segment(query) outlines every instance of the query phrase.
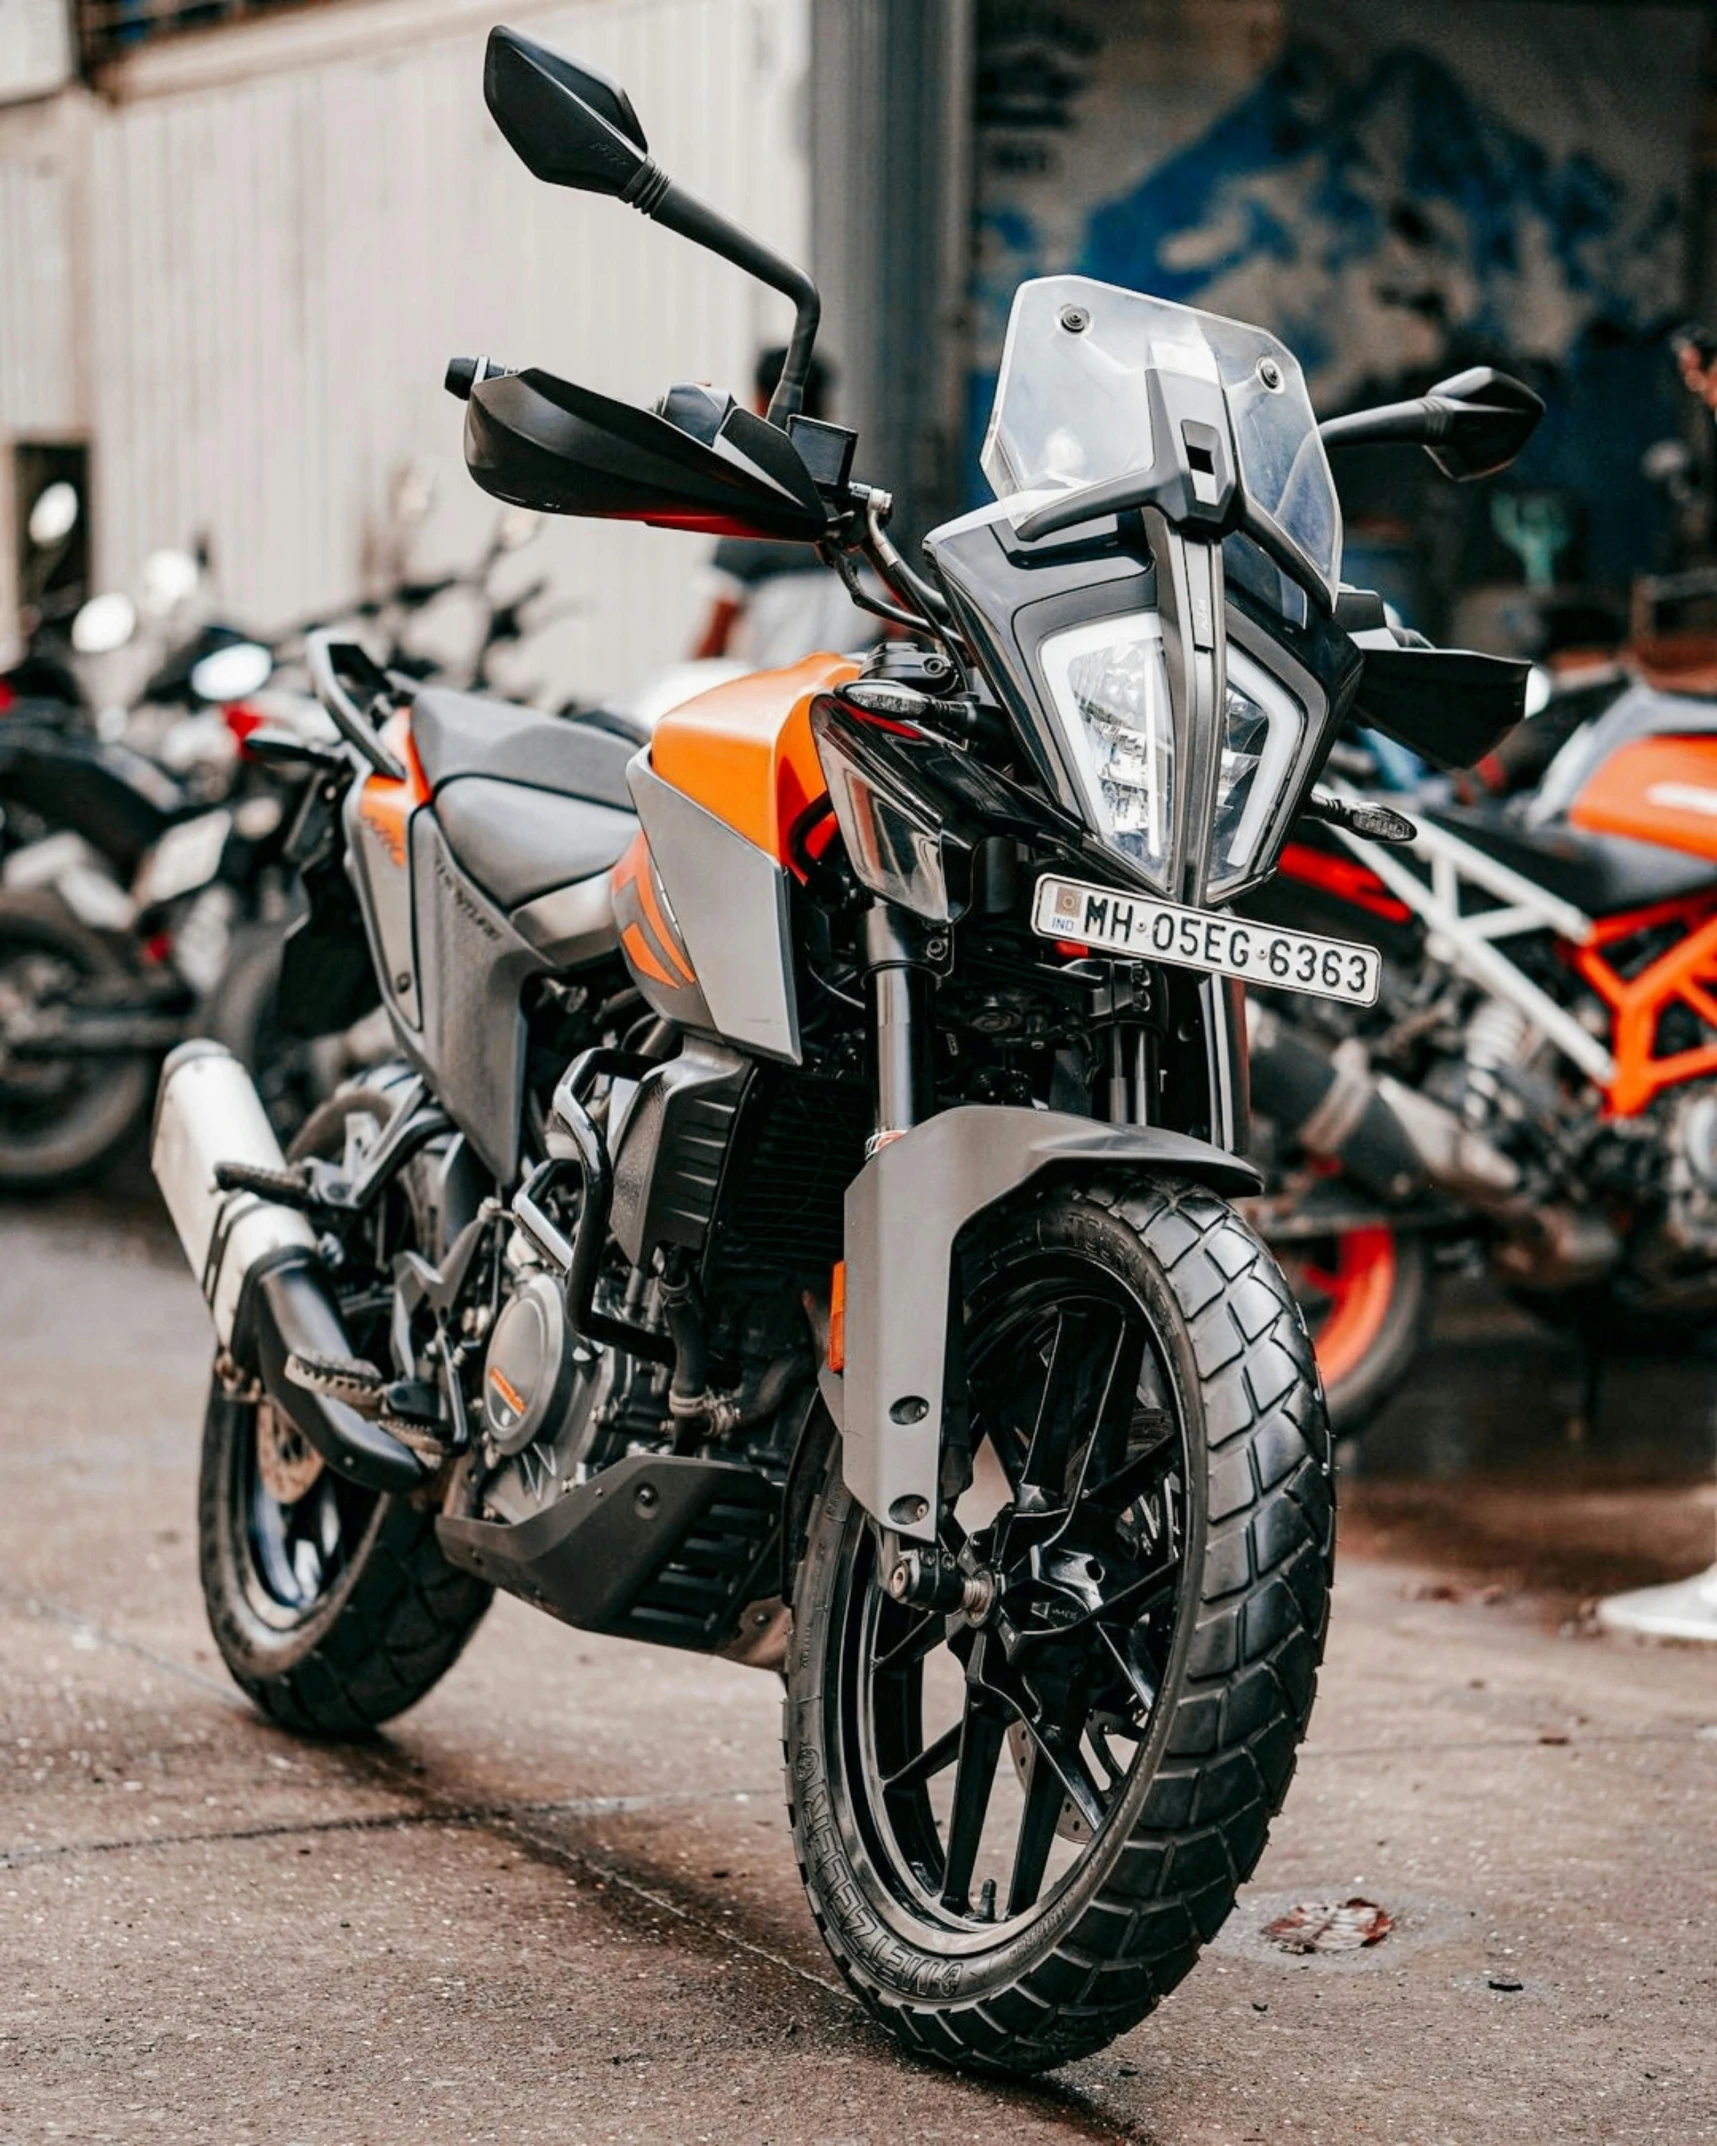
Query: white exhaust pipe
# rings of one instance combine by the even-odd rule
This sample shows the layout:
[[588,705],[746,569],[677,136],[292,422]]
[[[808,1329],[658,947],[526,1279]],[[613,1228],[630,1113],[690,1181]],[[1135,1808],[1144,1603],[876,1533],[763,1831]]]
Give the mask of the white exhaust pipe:
[[373,1366],[356,1362],[313,1228],[303,1212],[248,1189],[222,1190],[215,1180],[218,1165],[238,1165],[254,1172],[283,1172],[285,1160],[249,1074],[223,1045],[197,1039],[177,1047],[165,1062],[155,1118],[151,1165],[193,1272],[199,1278],[223,1350],[231,1350],[334,1469],[371,1488],[396,1493],[416,1489],[427,1473],[415,1454],[380,1424],[366,1419],[340,1393],[341,1374],[360,1371],[366,1389],[380,1380]]
[[274,1172],[285,1168],[285,1158],[248,1072],[224,1046],[205,1039],[178,1045],[165,1062],[156,1107],[150,1164],[188,1261],[201,1286],[223,1348],[230,1345],[244,1278],[259,1261],[292,1248],[314,1253],[316,1234],[304,1214],[246,1191],[221,1191],[214,1178],[217,1164],[238,1164]]

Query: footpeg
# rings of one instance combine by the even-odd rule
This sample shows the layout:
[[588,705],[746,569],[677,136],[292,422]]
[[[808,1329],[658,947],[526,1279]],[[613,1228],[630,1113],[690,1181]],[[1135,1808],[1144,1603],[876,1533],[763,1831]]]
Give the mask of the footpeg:
[[380,1395],[378,1421],[433,1469],[452,1452],[452,1441],[438,1390],[432,1382],[416,1379],[398,1379],[387,1385]]
[[363,1416],[374,1418],[380,1415],[388,1383],[381,1371],[367,1360],[323,1356],[294,1351],[286,1358],[286,1376],[292,1383],[312,1393],[343,1402]]
[[223,1192],[247,1192],[273,1204],[299,1212],[313,1218],[339,1216],[349,1211],[345,1203],[318,1189],[302,1165],[290,1165],[277,1169],[235,1162],[220,1162],[214,1172],[216,1187]]

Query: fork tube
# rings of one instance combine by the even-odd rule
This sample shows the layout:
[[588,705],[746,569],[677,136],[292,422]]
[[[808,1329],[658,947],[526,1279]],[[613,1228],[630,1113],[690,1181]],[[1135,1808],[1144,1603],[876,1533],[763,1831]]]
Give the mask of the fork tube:
[[872,1154],[919,1123],[932,1110],[932,1005],[935,974],[926,959],[923,928],[911,917],[880,902],[869,911],[863,928],[873,1085],[873,1132],[866,1151]]

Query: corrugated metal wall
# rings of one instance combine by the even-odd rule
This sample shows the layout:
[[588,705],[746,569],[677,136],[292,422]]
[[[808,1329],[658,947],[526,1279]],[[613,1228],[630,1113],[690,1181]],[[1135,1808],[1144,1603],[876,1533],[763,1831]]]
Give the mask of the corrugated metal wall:
[[[86,215],[60,215],[42,189],[73,180],[0,148],[0,436],[47,423],[41,378],[75,378],[60,328],[12,299],[76,277],[52,266],[56,228],[85,276],[88,350],[83,408],[53,412],[56,427],[82,416],[95,446],[97,576],[123,583],[150,549],[208,532],[228,607],[261,625],[315,612],[352,592],[399,466],[410,460],[435,473],[438,503],[415,557],[429,571],[474,555],[494,517],[460,461],[460,411],[439,384],[449,354],[485,352],[643,402],[676,378],[714,378],[743,393],[757,344],[785,328],[778,300],[620,206],[538,186],[514,159],[487,116],[481,96],[482,35],[468,11],[453,32],[434,35],[435,0],[411,14],[424,30],[392,48],[231,78],[251,30],[224,30],[221,82],[92,109],[87,130]],[[804,63],[803,0],[590,0],[584,5],[514,7],[514,19],[626,83],[658,157],[675,176],[793,254],[807,247],[807,180],[797,121]],[[531,668],[560,690],[613,691],[681,654],[693,624],[703,541],[641,529],[560,522],[525,557],[581,613],[531,648]],[[349,29],[361,7],[326,12]]]

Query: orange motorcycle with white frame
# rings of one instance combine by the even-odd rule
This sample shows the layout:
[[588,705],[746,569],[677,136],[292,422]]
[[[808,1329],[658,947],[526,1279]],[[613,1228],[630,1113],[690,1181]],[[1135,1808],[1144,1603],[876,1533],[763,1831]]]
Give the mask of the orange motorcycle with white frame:
[[[819,309],[809,280],[667,180],[619,86],[509,31],[492,34],[485,91],[502,132],[542,179],[618,197],[784,291],[797,325],[767,417],[705,386],[675,386],[650,410],[478,358],[449,368],[478,482],[519,506],[810,543],[904,639],[729,683],[668,713],[637,752],[609,731],[387,676],[355,645],[313,641],[316,686],[339,732],[291,836],[309,912],[288,950],[282,997],[324,1029],[379,999],[395,1047],[279,1154],[243,1072],[213,1045],[185,1046],[163,1075],[154,1167],[217,1328],[202,1470],[201,1560],[213,1632],[238,1682],[273,1717],[301,1730],[355,1731],[400,1711],[448,1669],[497,1586],[580,1628],[724,1656],[785,1675],[788,1803],[806,1888],[842,1973],[910,2048],[948,2063],[1030,2072],[1093,2050],[1143,2016],[1190,1968],[1256,1862],[1306,1728],[1325,1622],[1333,1534],[1328,1429],[1306,1331],[1275,1262],[1232,1204],[1249,1190],[1241,985],[1260,974],[1358,1005],[1376,994],[1378,954],[1364,941],[1258,929],[1232,913],[1305,813],[1353,817],[1313,787],[1346,710],[1374,695],[1438,728],[1452,681],[1437,651],[1358,646],[1339,579],[1340,515],[1298,365],[1264,332],[1073,276],[1025,284],[1017,296],[985,459],[996,501],[931,533],[920,572],[888,540],[886,494],[853,478],[855,435],[798,411]],[[1537,417],[1526,391],[1487,371],[1379,420],[1464,474],[1508,460]],[[1519,714],[1524,667],[1455,657],[1456,681],[1495,731]]]
[[1260,915],[1324,929],[1369,929],[1385,956],[1379,1004],[1355,1019],[1266,1006],[1256,1012],[1255,1091],[1278,1181],[1254,1217],[1284,1260],[1309,1313],[1337,1426],[1357,1430],[1409,1373],[1420,1334],[1434,1249],[1477,1255],[1523,1302],[1578,1330],[1594,1380],[1611,1341],[1696,1345],[1717,1313],[1717,705],[1641,681],[1561,749],[1536,796],[1510,807],[1415,809],[1411,843],[1382,852],[1333,829],[1302,838],[1285,851],[1279,878],[1254,898]]

